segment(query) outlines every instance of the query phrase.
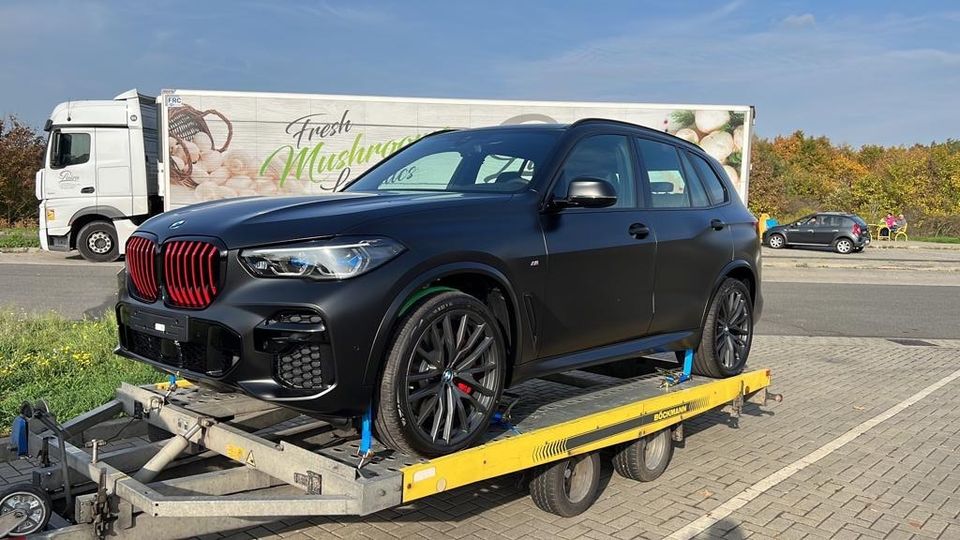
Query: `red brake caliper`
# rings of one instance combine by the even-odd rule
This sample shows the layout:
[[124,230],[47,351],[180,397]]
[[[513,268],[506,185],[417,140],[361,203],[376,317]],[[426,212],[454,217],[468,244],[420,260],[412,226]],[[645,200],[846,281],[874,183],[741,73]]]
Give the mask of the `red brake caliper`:
[[457,382],[456,385],[459,390],[468,395],[472,393],[472,388],[468,385],[465,383],[461,382]]

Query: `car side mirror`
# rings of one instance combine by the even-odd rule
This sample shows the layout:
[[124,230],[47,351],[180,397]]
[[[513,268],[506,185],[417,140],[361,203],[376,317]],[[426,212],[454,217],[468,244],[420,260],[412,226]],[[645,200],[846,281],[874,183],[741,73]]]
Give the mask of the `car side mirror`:
[[600,208],[612,206],[617,203],[617,193],[615,188],[611,183],[601,179],[588,177],[578,177],[569,183],[566,199],[556,199],[552,202],[554,207],[562,208],[567,207]]

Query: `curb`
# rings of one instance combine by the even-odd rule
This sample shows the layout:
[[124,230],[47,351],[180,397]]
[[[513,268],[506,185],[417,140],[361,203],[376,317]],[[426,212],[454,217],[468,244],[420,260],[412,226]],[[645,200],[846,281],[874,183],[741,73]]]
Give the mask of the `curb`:
[[9,247],[7,248],[0,248],[0,253],[30,253],[41,252],[42,249],[38,247]]

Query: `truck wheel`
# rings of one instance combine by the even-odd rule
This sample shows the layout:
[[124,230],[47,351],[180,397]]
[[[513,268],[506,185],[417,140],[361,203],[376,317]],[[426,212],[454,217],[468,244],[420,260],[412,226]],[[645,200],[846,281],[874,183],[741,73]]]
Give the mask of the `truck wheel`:
[[499,324],[490,309],[476,298],[458,291],[450,291],[437,294],[424,300],[401,319],[386,360],[375,413],[374,427],[381,442],[392,449],[407,453],[429,456],[448,454],[470,446],[486,431],[504,386],[506,351]]
[[597,452],[571,457],[545,467],[534,476],[529,485],[530,495],[535,504],[542,510],[563,517],[571,517],[583,513],[595,502],[599,494],[600,460]]
[[700,375],[717,378],[734,376],[742,372],[746,363],[752,343],[753,325],[753,306],[749,290],[743,282],[732,278],[727,278],[722,282],[709,307],[700,343],[694,357],[693,371]]
[[94,221],[83,226],[79,231],[76,242],[77,249],[86,260],[94,262],[110,262],[116,260],[119,255],[118,243],[116,230],[112,223],[101,221]]
[[613,461],[614,467],[617,473],[626,478],[641,481],[652,481],[659,477],[666,469],[672,459],[673,451],[673,442],[671,436],[671,430],[667,428],[646,436],[633,442],[624,444],[615,455]]
[[0,489],[0,516],[6,516],[12,513],[17,513],[27,518],[9,533],[14,536],[25,536],[35,533],[44,529],[48,523],[52,514],[52,502],[46,491],[30,484],[17,484]]

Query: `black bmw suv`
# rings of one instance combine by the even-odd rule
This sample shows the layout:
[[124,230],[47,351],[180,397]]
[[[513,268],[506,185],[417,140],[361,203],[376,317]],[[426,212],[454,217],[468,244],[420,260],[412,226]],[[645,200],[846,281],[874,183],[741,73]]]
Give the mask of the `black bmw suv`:
[[320,417],[350,418],[371,410],[379,440],[395,450],[437,456],[466,447],[485,431],[503,389],[526,379],[659,352],[695,349],[695,371],[720,378],[741,372],[749,354],[754,324],[761,311],[758,223],[741,202],[719,164],[694,145],[661,132],[615,121],[590,119],[567,125],[507,126],[435,133],[395,153],[333,196],[246,198],[206,203],[162,214],[144,223],[130,239],[117,309],[120,335],[119,354],[205,382],[228,387]]

